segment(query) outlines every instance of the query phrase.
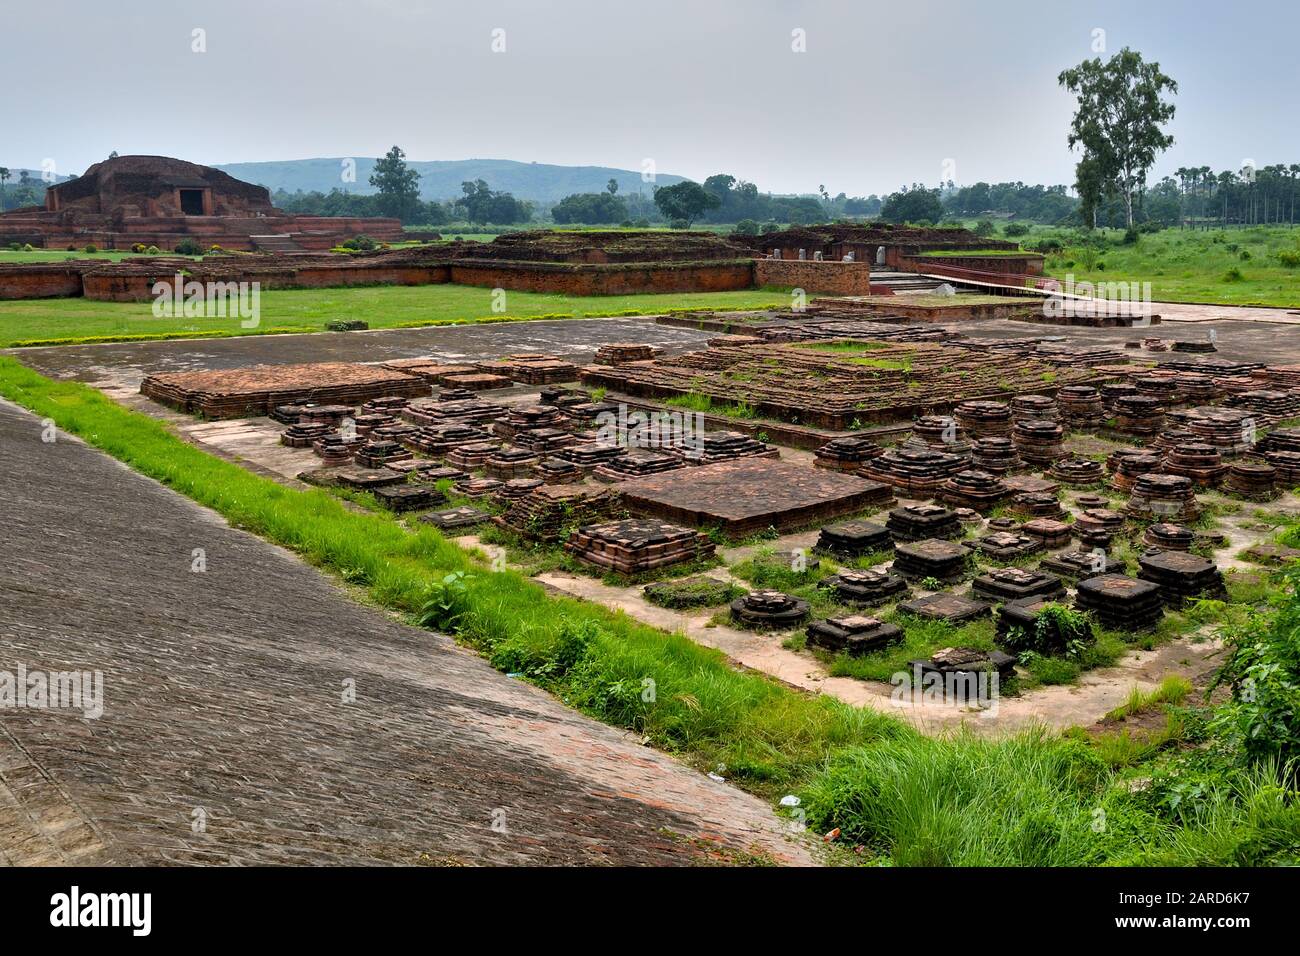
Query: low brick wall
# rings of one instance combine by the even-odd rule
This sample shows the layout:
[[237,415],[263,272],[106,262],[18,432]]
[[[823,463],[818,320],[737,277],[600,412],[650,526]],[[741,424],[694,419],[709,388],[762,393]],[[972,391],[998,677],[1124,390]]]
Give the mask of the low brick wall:
[[0,299],[25,299],[73,297],[82,295],[81,268],[74,265],[14,264],[0,266]]
[[754,285],[752,261],[651,264],[644,266],[612,265],[566,265],[475,260],[457,260],[450,263],[451,283],[513,290],[585,296],[653,293],[730,291],[747,289]]
[[295,271],[291,287],[306,288],[363,285],[415,285],[442,284],[450,281],[450,269],[445,263],[426,266],[366,267],[358,265],[343,265],[335,267],[306,267]]
[[[731,291],[755,287],[755,262],[748,260],[671,263],[588,265],[470,260],[389,263],[339,260],[337,264],[279,262],[260,266],[254,257],[245,264],[225,259],[209,270],[202,264],[186,265],[187,279],[221,282],[257,282],[263,290],[378,285],[419,285],[453,283],[491,288],[582,296]],[[157,268],[135,263],[118,265],[96,261],[55,265],[17,265],[0,267],[0,299],[81,296],[104,301],[150,301],[153,286],[157,280],[174,281],[176,263],[158,263]],[[865,267],[830,272],[814,269],[799,274],[808,276],[808,291],[855,292],[856,286],[843,284],[849,278],[866,283],[868,275]],[[785,263],[797,267],[837,267],[839,263]],[[838,283],[814,282],[818,275],[836,277]]]
[[870,295],[870,264],[863,262],[758,259],[754,261],[754,285],[799,288],[811,293],[831,295]]
[[899,259],[898,268],[903,271],[937,274],[949,274],[957,278],[964,277],[975,279],[988,275],[993,282],[1005,277],[1016,277],[1042,274],[1044,270],[1044,256],[1036,253],[1027,253],[1023,255],[995,256],[904,256]]
[[[102,301],[147,301],[153,298],[150,291],[155,278],[138,274],[105,274],[93,275],[89,274],[81,277],[83,295],[87,298]],[[168,274],[163,273],[157,278],[166,278]]]

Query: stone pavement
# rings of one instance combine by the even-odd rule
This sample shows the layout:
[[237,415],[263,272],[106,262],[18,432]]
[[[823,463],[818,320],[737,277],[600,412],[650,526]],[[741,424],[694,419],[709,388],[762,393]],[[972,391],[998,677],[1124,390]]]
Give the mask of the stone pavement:
[[[103,671],[104,716],[87,720],[80,711],[0,708],[0,864],[687,864],[758,852],[792,864],[813,860],[765,804],[640,745],[637,739],[583,717],[539,690],[504,676],[445,637],[409,627],[354,601],[320,572],[67,436],[43,444],[37,418],[0,403],[0,552],[4,597],[0,604],[0,672]],[[201,547],[207,570],[190,570]]]

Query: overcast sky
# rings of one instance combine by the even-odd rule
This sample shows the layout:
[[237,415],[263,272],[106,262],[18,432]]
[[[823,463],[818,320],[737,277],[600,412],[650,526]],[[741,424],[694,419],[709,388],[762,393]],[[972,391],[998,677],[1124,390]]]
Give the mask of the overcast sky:
[[[1103,30],[1107,53],[1133,46],[1179,81],[1174,146],[1156,165],[1158,175],[1185,164],[1237,169],[1247,157],[1259,164],[1300,162],[1300,73],[1294,57],[1300,7],[1296,2],[1062,2],[1058,0],[785,0],[519,0],[203,0],[44,0],[8,5],[0,17],[7,83],[0,110],[0,165],[34,168],[53,158],[59,173],[80,172],[112,151],[170,155],[208,164],[321,156],[376,156],[396,142],[415,160],[493,158],[638,169],[650,157],[659,171],[700,179],[722,170],[776,192],[883,193],[915,179],[936,185],[949,159],[959,184],[980,181],[1072,182],[1073,159],[1064,144],[1072,103],[1055,81],[1060,70],[1093,56],[1094,30]],[[806,53],[792,51],[794,30],[804,30]],[[195,29],[205,30],[206,52],[193,52]],[[493,30],[504,30],[505,52],[493,52]]]

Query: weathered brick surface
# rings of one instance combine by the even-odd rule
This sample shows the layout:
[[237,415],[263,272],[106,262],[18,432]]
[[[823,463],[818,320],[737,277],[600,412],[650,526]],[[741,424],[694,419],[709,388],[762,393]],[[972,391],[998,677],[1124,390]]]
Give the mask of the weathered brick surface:
[[[700,840],[802,863],[810,859],[763,803],[640,745],[637,739],[578,715],[536,688],[505,677],[445,637],[408,627],[352,601],[322,575],[276,547],[227,526],[211,513],[63,435],[45,445],[37,418],[0,404],[0,485],[5,503],[0,563],[6,570],[6,599],[0,603],[0,669],[102,670],[106,687],[105,715],[94,721],[66,711],[0,710],[0,863],[151,863],[336,864],[397,863],[672,864],[701,860]],[[191,572],[194,548],[204,548],[207,571]],[[196,807],[207,813],[206,833],[192,830]],[[355,681],[356,703],[342,703],[344,681]]]
[[810,293],[830,295],[870,295],[870,265],[866,262],[758,259],[754,263],[754,285],[761,287],[768,286],[801,288]]

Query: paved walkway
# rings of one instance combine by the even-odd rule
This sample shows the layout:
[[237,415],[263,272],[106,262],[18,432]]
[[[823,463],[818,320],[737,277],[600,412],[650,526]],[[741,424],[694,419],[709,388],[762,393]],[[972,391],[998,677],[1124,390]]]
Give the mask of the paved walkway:
[[[37,418],[0,403],[0,570],[0,672],[103,671],[105,711],[99,720],[66,710],[0,709],[0,864],[73,863],[405,864],[680,864],[705,860],[704,843],[800,863],[810,859],[766,805],[574,712],[535,688],[500,674],[446,638],[409,627],[354,602],[318,571],[65,435],[43,444]],[[191,571],[195,548],[203,548],[207,571]]]

